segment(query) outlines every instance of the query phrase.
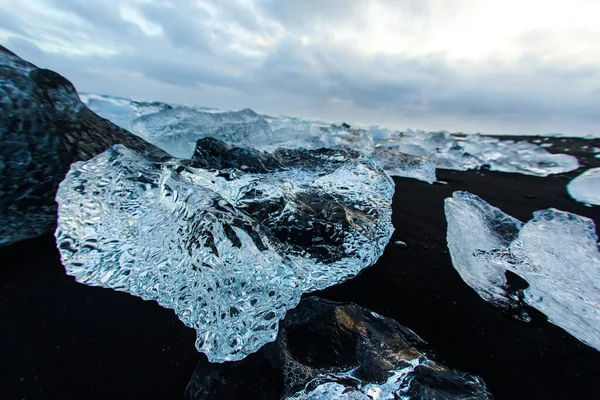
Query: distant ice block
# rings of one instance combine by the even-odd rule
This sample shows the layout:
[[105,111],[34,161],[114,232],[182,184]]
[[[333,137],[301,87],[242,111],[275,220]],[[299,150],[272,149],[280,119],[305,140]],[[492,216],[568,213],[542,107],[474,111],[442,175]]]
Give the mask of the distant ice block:
[[586,171],[572,180],[567,186],[567,191],[572,198],[583,203],[596,205],[600,205],[600,168],[593,168]]
[[436,165],[435,160],[427,156],[416,156],[406,154],[391,148],[378,147],[371,153],[371,157],[389,174],[393,176],[412,178],[431,183],[436,182]]
[[197,140],[206,137],[214,137],[232,144],[243,144],[256,147],[268,142],[269,138],[272,134],[271,129],[265,119],[251,110],[247,109],[239,111],[215,112],[210,112],[183,107],[176,107],[141,116],[132,122],[130,128],[133,133],[168,152],[175,157],[188,158],[193,154]]
[[[248,109],[239,111],[224,111],[159,103],[146,103],[95,95],[82,95],[87,104],[102,116],[122,125],[127,125],[132,132],[178,157],[191,157],[196,140],[206,137],[213,137],[232,144],[248,146],[265,151],[273,151],[279,148],[296,148],[317,149],[322,147],[335,149],[346,148],[370,155],[379,147],[387,149],[385,157],[390,174],[431,181],[431,176],[410,170],[411,163],[405,164],[406,156],[428,157],[439,168],[465,170],[488,167],[492,170],[541,176],[572,171],[579,167],[577,159],[571,155],[550,153],[538,144],[522,141],[502,140],[488,136],[455,134],[447,132],[427,132],[419,130],[400,132],[374,126],[367,129],[353,128],[346,124],[338,125],[292,117],[259,115]],[[396,164],[392,163],[396,152]]]
[[[465,192],[455,192],[452,197],[445,200],[445,210],[448,223],[447,240],[453,265],[464,281],[486,300],[498,306],[519,311],[522,319],[527,320],[526,312],[519,307],[525,302],[548,316],[549,321],[561,327],[581,341],[600,350],[600,255],[593,221],[578,215],[554,209],[536,211],[532,220],[524,224],[472,194]],[[505,277],[505,271],[510,271],[527,281],[529,287],[522,292],[510,288]]]
[[430,156],[436,160],[438,168],[461,170],[475,169],[488,166],[491,170],[539,176],[568,172],[579,168],[579,163],[575,157],[565,154],[553,154],[536,144],[523,141],[517,142],[479,135],[457,135],[446,132],[429,132],[408,130],[399,136],[393,136],[384,141],[389,145],[395,145],[398,151],[417,156]]
[[388,176],[368,158],[357,153],[338,150],[284,150],[271,154],[249,149],[233,148],[213,138],[199,141],[193,160],[170,159],[161,161],[143,156],[122,146],[116,146],[86,162],[75,163],[60,186],[56,199],[59,205],[57,243],[66,272],[82,283],[124,291],[173,309],[185,324],[198,330],[196,347],[215,362],[241,359],[276,337],[278,320],[299,301],[301,293],[324,288],[354,276],[362,269],[373,264],[382,253],[392,233],[391,207],[394,185]]

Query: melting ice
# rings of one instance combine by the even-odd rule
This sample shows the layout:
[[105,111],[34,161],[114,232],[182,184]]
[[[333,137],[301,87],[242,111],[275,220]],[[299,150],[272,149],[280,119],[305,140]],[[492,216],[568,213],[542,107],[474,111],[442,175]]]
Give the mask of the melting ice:
[[118,145],[86,162],[75,163],[60,186],[56,197],[59,207],[57,242],[66,271],[82,283],[124,291],[173,309],[185,324],[197,330],[197,348],[215,362],[238,360],[276,338],[278,322],[287,310],[295,306],[303,292],[321,289],[349,278],[377,260],[392,234],[391,202],[394,191],[393,181],[367,157],[348,150],[281,150],[271,154],[251,149],[232,148],[214,138],[199,141],[193,160],[172,159],[160,161]]
[[[519,306],[524,302],[537,309],[548,316],[549,321],[561,327],[583,342],[600,350],[600,255],[593,221],[578,215],[554,209],[536,211],[530,221],[524,224],[487,203],[477,196],[467,192],[455,192],[451,198],[446,199],[445,210],[448,224],[447,239],[453,265],[464,281],[486,300],[498,306],[518,311],[522,319],[527,320],[526,312]],[[522,292],[511,288],[506,279],[505,271],[511,271],[527,281],[529,287]]]

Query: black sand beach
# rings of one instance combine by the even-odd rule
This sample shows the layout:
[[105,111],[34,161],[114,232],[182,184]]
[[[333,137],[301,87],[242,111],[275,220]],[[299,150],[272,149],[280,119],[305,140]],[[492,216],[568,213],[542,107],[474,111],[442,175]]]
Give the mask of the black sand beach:
[[[600,392],[600,352],[581,343],[559,328],[547,322],[545,316],[532,309],[533,322],[519,322],[484,301],[462,281],[452,266],[446,245],[446,224],[442,201],[458,189],[472,192],[516,218],[527,221],[535,210],[552,207],[589,217],[600,224],[600,208],[586,206],[571,199],[566,192],[566,183],[582,172],[582,168],[571,173],[542,178],[486,171],[459,171],[438,170],[438,179],[447,183],[430,185],[413,179],[395,179],[396,191],[393,207],[393,220],[396,230],[384,254],[377,263],[354,279],[315,294],[328,299],[354,303],[391,318],[410,328],[427,341],[446,365],[483,377],[495,399],[562,399],[566,398],[597,399]],[[78,284],[64,273],[52,233],[0,249],[0,356],[0,398],[5,399],[180,399],[197,363],[207,360],[194,349],[195,332],[185,327],[171,311],[127,294]],[[545,141],[554,144],[547,150],[574,154],[585,167],[600,167],[600,160],[593,157],[592,147],[600,147],[600,140],[550,138]],[[404,249],[393,243],[399,239],[408,246]]]

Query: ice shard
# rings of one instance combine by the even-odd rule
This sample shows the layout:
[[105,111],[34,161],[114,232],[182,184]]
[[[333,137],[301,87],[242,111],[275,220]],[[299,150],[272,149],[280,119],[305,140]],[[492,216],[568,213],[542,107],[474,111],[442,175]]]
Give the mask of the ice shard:
[[54,198],[57,188],[73,161],[86,160],[102,152],[114,144],[123,143],[133,149],[165,154],[150,144],[97,116],[80,102],[76,90],[70,82],[55,72],[39,68],[0,46],[0,143],[0,246],[31,238],[52,230],[56,220],[56,205]]
[[586,171],[575,178],[567,185],[567,191],[572,198],[583,203],[596,205],[600,205],[600,168],[593,168]]
[[200,362],[186,390],[186,400],[199,400],[219,398],[310,399],[493,399],[481,378],[455,370],[433,360],[433,355],[424,341],[409,329],[390,319],[353,304],[337,303],[313,297],[302,300],[297,308],[289,312],[283,321],[276,341],[264,347],[259,353],[240,362],[216,365]]
[[238,360],[275,338],[278,322],[288,310],[296,305],[302,292],[317,290],[348,279],[375,262],[382,253],[393,231],[390,206],[395,187],[389,177],[368,158],[357,153],[338,150],[283,150],[270,154],[242,148],[234,148],[214,139],[199,140],[193,160],[168,159],[160,161],[118,145],[86,162],[75,163],[60,186],[56,199],[59,205],[57,242],[66,271],[82,283],[125,291],[173,309],[184,323],[198,331],[197,348],[215,362]]
[[445,211],[448,224],[447,229],[447,240],[453,265],[464,281],[470,286],[475,289],[480,296],[488,301],[493,301],[500,305],[509,307],[518,306],[517,298],[508,296],[505,273],[506,269],[504,263],[497,262],[493,255],[496,253],[503,254],[511,243],[516,240],[523,225],[522,222],[504,213],[477,196],[467,192],[455,192],[451,198],[445,200]]
[[[551,322],[561,327],[581,341],[600,350],[600,255],[593,220],[578,215],[554,209],[536,211],[530,221],[524,224],[490,205],[475,195],[465,192],[456,192],[445,203],[445,210],[448,223],[447,239],[453,265],[464,281],[486,300],[501,307],[517,310],[524,302],[545,314]],[[521,292],[510,288],[505,276],[507,270],[526,280],[529,286]],[[526,320],[526,313],[522,309],[519,315]]]

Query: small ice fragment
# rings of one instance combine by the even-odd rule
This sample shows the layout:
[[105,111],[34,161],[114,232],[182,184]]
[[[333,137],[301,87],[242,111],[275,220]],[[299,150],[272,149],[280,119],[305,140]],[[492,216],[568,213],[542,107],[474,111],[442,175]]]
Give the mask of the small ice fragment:
[[600,168],[593,168],[586,171],[575,178],[567,185],[567,190],[570,196],[577,201],[588,204],[600,205]]
[[[448,224],[447,239],[453,265],[463,280],[484,299],[500,307],[520,311],[521,318],[527,320],[522,301],[547,315],[550,322],[561,327],[581,341],[600,350],[600,253],[598,249],[594,223],[591,219],[555,209],[536,211],[532,220],[524,224],[490,205],[475,195],[465,192],[455,192],[451,198],[445,200],[445,211]],[[527,282],[529,286],[524,290],[507,285],[506,271],[512,272]]]

